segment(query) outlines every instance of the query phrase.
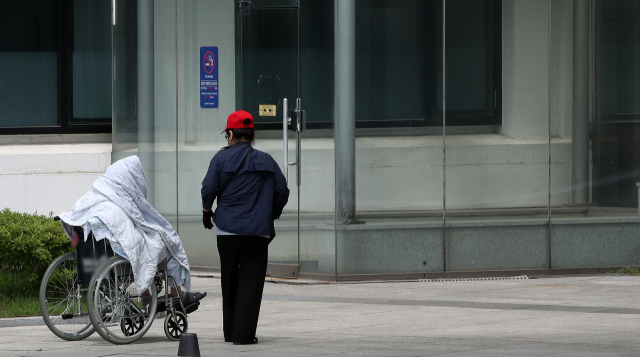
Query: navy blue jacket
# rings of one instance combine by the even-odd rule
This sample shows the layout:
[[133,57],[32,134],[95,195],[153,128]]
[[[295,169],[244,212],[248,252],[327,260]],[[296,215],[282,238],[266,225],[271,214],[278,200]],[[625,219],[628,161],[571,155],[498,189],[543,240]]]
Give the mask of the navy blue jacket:
[[[289,191],[284,176],[275,160],[268,154],[255,149],[236,178],[225,189],[217,204],[213,220],[216,226],[223,231],[240,235],[265,236],[275,237],[274,220],[279,218],[285,205],[288,201]],[[203,209],[210,210],[218,194],[218,189],[231,179],[248,153],[251,147],[249,143],[241,141],[233,146],[222,149],[212,159],[207,173],[202,183],[201,193]]]

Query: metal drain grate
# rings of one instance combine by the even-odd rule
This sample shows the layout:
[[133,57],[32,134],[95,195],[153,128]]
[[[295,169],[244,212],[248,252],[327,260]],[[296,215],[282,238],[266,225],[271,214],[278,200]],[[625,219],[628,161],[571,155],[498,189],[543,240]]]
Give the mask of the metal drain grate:
[[476,278],[470,278],[448,279],[419,279],[418,282],[451,282],[474,281],[492,281],[515,280],[526,280],[530,277],[526,275],[520,275],[522,276],[504,277],[498,277]]
[[600,274],[576,274],[554,275],[541,275],[531,276],[530,279],[538,279],[559,278],[575,278],[598,277],[619,277],[630,276],[630,275],[619,273],[604,273]]

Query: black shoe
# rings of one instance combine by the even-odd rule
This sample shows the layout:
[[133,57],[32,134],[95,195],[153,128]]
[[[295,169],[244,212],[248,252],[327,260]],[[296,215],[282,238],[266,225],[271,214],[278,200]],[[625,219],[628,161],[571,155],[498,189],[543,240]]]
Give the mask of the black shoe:
[[198,292],[187,292],[181,296],[182,303],[185,307],[197,302],[204,298],[207,294],[206,292],[202,293]]
[[249,342],[240,342],[234,341],[233,344],[236,345],[243,345],[254,344],[258,344],[258,340],[257,337],[254,337],[253,341]]

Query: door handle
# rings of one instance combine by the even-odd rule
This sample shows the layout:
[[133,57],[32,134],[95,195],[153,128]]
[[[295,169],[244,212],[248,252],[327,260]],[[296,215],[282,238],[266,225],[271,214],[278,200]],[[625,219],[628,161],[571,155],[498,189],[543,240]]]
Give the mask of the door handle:
[[112,25],[115,26],[116,26],[116,1],[118,0],[112,0],[111,4],[112,12]]
[[[296,98],[296,108],[291,111],[291,117],[288,116],[288,99],[284,97],[282,106],[283,116],[283,172],[288,184],[288,166],[297,166],[297,186],[300,186],[301,181],[300,162],[301,158],[300,137],[300,133],[306,129],[306,118],[305,111],[301,109],[301,98]],[[296,162],[288,162],[288,129],[290,129],[297,133],[296,142],[297,140],[296,151]]]
[[288,117],[288,102],[287,98],[284,98],[282,108],[283,108],[282,112],[283,118],[283,147],[284,153],[283,172],[285,179],[288,185],[288,165],[290,164],[288,161],[288,128],[290,119]]
[[301,99],[297,97],[296,102],[296,107],[294,111],[292,111],[291,118],[290,120],[295,129],[296,133],[296,171],[298,191],[298,204],[300,203],[299,196],[299,188],[301,185],[301,133],[306,127],[305,113],[301,107]]

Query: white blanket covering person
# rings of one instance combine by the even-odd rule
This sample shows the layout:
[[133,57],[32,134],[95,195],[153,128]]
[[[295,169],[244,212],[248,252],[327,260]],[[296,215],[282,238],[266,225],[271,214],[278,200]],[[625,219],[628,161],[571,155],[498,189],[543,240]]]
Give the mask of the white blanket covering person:
[[100,234],[95,234],[96,240],[107,239],[111,242],[115,252],[129,260],[132,266],[137,290],[141,292],[149,288],[157,271],[157,264],[167,257],[167,273],[173,277],[178,285],[190,290],[191,280],[188,260],[180,239],[173,228],[147,201],[147,187],[145,173],[138,156],[130,156],[113,163],[100,178],[94,182],[93,189],[80,198],[74,206],[72,212],[66,212],[59,215],[61,221],[72,226],[80,226],[85,228],[85,242],[88,234],[88,228],[101,226]]

